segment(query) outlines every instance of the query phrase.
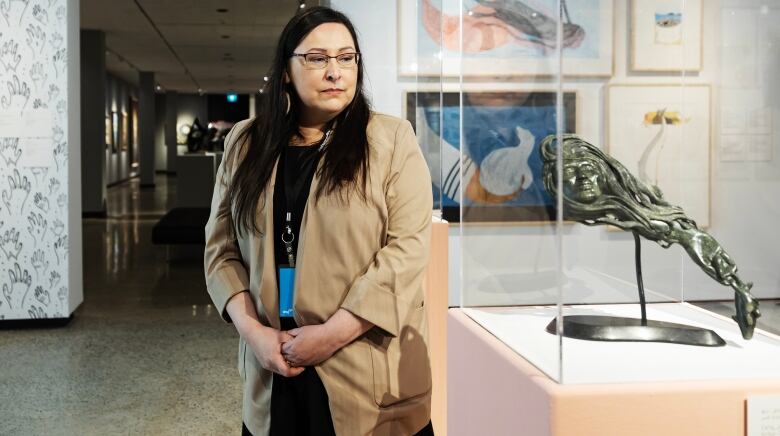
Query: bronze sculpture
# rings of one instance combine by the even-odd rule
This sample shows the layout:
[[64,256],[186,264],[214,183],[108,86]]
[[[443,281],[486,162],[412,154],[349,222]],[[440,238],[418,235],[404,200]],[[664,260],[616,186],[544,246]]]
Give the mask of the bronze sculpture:
[[[734,288],[735,294],[736,315],[732,317],[739,325],[743,338],[750,339],[760,314],[758,301],[749,293],[753,283],[746,283],[738,277],[736,264],[713,237],[697,227],[696,223],[685,214],[682,208],[668,203],[658,187],[644,183],[633,175],[618,161],[575,135],[566,134],[561,137],[563,142],[562,159],[563,215],[564,219],[576,221],[589,225],[611,225],[633,232],[666,248],[676,243],[683,247],[690,257],[702,270],[719,283]],[[557,194],[556,153],[557,136],[551,135],[542,140],[541,153],[543,164],[543,181],[546,189],[554,199]]]

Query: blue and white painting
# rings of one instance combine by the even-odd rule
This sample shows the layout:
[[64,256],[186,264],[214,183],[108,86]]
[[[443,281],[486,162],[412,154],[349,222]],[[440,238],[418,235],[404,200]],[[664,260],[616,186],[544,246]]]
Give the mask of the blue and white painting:
[[[407,95],[407,113],[416,130],[421,145],[431,168],[434,195],[445,219],[457,222],[460,218],[460,206],[463,205],[463,219],[469,221],[546,221],[554,219],[553,209],[554,201],[543,188],[539,146],[543,138],[556,132],[556,94],[552,92],[509,93],[483,92],[463,93],[463,135],[461,139],[459,93],[413,93]],[[575,132],[575,93],[565,93],[563,101],[564,125],[566,132]]]

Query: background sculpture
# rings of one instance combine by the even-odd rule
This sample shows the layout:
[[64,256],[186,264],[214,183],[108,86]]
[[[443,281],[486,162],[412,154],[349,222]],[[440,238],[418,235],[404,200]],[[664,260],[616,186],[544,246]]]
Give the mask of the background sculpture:
[[[749,293],[753,284],[744,282],[738,277],[736,264],[713,237],[697,227],[696,223],[686,216],[682,208],[669,204],[658,187],[646,184],[630,173],[622,164],[599,149],[574,135],[563,135],[563,163],[562,178],[564,219],[576,221],[589,225],[611,225],[633,232],[666,248],[676,243],[683,247],[694,262],[706,273],[721,284],[732,287],[735,292],[736,315],[732,317],[739,325],[743,338],[750,339],[760,314],[758,301]],[[556,160],[557,137],[552,134],[543,140],[541,147],[544,186],[553,198],[557,196],[557,183]]]

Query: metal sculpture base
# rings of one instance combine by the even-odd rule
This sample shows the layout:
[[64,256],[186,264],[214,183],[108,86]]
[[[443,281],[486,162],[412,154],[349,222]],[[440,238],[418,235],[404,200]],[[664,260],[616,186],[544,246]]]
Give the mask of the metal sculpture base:
[[[712,330],[680,324],[661,321],[647,320],[646,311],[646,304],[641,265],[641,248],[639,235],[634,231],[635,251],[635,262],[641,314],[641,319],[619,317],[588,315],[575,315],[563,316],[562,336],[577,339],[601,341],[638,342],[659,342],[712,347],[723,346],[727,343]],[[557,334],[557,319],[553,319],[546,327],[546,331],[552,334]]]
[[[661,321],[649,320],[643,325],[643,320],[636,318],[630,318],[592,315],[571,315],[563,317],[563,336],[571,338],[598,341],[635,342],[657,342],[714,347],[723,346],[727,343],[714,331],[697,327]],[[546,327],[546,331],[553,334],[557,334],[557,319],[553,319]]]

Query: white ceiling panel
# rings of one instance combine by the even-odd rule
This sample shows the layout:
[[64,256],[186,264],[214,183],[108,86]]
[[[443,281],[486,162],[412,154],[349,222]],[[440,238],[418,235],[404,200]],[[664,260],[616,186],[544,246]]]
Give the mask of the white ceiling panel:
[[[270,63],[278,36],[287,22],[298,10],[299,0],[160,0],[81,0],[81,28],[103,30],[106,35],[107,56],[106,63],[108,71],[132,83],[137,83],[137,70],[154,72],[157,81],[164,89],[185,92],[197,92],[198,86],[210,92],[256,92]],[[216,12],[221,7],[228,10],[223,13]],[[306,1],[309,6],[319,1]]]
[[[154,19],[157,24],[208,24],[221,23],[231,25],[261,25],[284,26],[290,18],[296,13],[299,4],[297,0],[200,0],[196,2],[191,0],[140,0],[140,3]],[[221,8],[225,8],[229,10],[223,14],[216,11]],[[309,4],[317,3],[310,0]]]
[[176,25],[160,25],[159,28],[173,46],[188,45],[213,46],[228,46],[232,45],[256,47],[274,47],[283,28],[279,26],[232,26],[210,24],[206,25],[178,24]]

